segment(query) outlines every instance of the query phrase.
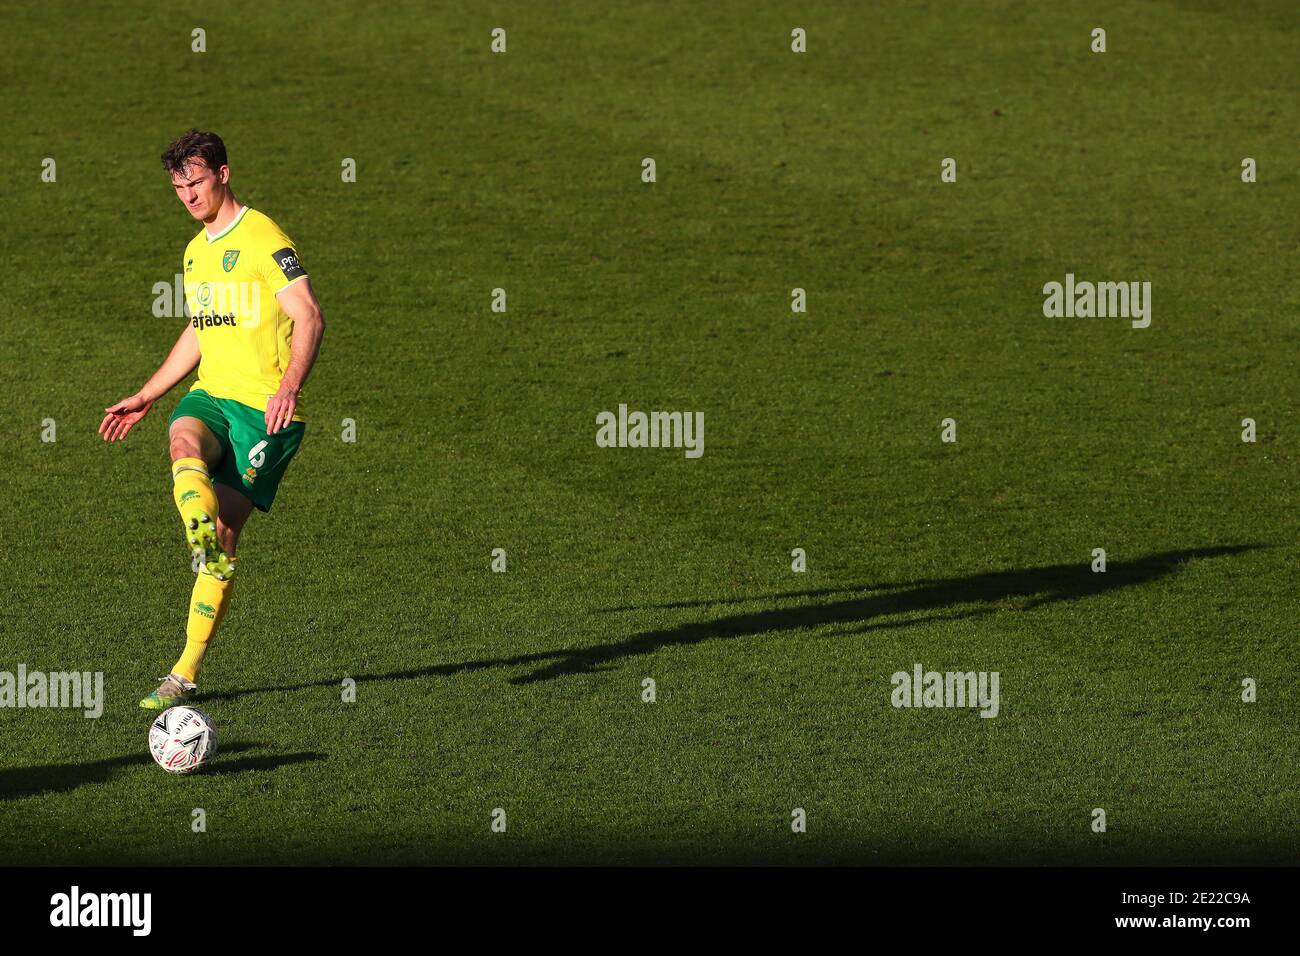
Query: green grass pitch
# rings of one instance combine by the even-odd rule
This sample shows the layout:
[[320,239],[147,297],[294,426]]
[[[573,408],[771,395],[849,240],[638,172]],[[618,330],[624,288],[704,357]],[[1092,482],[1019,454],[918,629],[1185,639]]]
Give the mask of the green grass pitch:
[[[1278,863],[1300,852],[1296,544],[1300,22],[1290,0],[1099,3],[226,4],[191,12],[142,4],[9,8],[0,36],[1,128],[0,669],[103,671],[107,704],[98,721],[68,710],[0,709],[0,841],[4,863],[290,862]],[[254,514],[240,543],[241,574],[200,682],[224,749],[202,774],[173,779],[150,762],[139,700],[180,651],[191,574],[170,495],[164,426],[181,388],[112,447],[95,433],[106,406],[141,386],[181,328],[151,314],[154,282],[171,281],[194,226],[171,192],[157,154],[192,125],[214,129],[228,142],[237,197],[274,218],[296,242],[327,315],[324,347],[304,395],[309,431],[270,515]],[[595,415],[619,407],[705,412],[705,451],[597,448]],[[1000,713],[892,707],[890,674],[923,668],[1000,673]],[[1151,281],[1151,323],[1043,316],[1043,286],[1070,273],[1085,281]],[[791,52],[792,29],[807,30],[807,53]],[[507,53],[490,52],[495,27],[507,30]]]

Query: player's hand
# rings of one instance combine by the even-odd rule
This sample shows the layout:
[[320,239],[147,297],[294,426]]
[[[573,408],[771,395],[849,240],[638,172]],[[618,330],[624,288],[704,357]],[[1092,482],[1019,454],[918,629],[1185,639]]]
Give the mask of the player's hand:
[[153,405],[153,401],[146,401],[137,394],[124,399],[106,409],[107,413],[101,424],[99,431],[105,441],[115,441],[125,438],[130,429],[146,415]]
[[279,391],[269,399],[265,415],[266,426],[268,435],[273,435],[290,424],[296,409],[298,389],[282,384]]

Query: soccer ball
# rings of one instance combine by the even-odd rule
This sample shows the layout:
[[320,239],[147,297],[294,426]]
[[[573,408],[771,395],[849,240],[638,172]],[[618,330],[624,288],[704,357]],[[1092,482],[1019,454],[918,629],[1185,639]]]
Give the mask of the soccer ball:
[[216,753],[218,740],[215,724],[207,714],[195,708],[176,706],[162,712],[152,725],[149,732],[149,748],[155,762],[167,772],[175,774],[187,774],[199,769]]

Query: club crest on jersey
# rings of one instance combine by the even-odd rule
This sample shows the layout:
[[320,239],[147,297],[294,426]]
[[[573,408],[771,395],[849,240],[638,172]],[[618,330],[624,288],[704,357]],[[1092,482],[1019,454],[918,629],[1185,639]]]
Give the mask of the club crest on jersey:
[[223,256],[222,264],[225,271],[229,272],[233,269],[240,254],[240,250],[226,250]]

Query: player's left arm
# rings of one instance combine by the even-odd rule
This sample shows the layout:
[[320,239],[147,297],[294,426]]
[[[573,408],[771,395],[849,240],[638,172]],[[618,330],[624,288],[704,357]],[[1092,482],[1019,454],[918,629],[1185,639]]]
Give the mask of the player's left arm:
[[290,361],[282,377],[279,390],[268,402],[265,417],[268,435],[277,433],[292,421],[299,393],[315,362],[324,331],[324,320],[320,306],[310,285],[310,279],[305,276],[281,289],[277,294],[280,309],[293,320]]

